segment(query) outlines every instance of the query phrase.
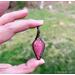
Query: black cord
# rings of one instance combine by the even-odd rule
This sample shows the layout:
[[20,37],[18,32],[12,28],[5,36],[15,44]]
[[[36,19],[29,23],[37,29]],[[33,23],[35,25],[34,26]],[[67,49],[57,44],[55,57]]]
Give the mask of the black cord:
[[35,40],[39,37],[40,37],[40,30],[38,25],[37,28],[37,32]]

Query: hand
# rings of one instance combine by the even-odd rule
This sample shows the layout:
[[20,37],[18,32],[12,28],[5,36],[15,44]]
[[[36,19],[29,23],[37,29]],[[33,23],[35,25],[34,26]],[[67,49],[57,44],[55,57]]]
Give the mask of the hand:
[[[12,38],[12,35],[13,37],[16,33],[27,30],[27,29],[37,27],[35,26],[40,26],[44,23],[43,22],[42,20],[33,20],[29,19],[31,20],[25,20],[20,18],[24,18],[26,15],[27,17],[28,11],[27,9],[23,9],[23,10],[16,11],[5,14],[4,15],[0,17],[0,44],[1,44],[6,41]],[[14,74],[12,73],[19,74],[26,73],[30,73],[35,70],[35,68],[44,63],[44,60],[43,59],[39,60],[37,60],[34,58],[32,59],[30,59],[25,65],[25,63],[18,65],[13,66],[9,64],[0,64],[0,73],[6,74],[7,73],[11,73]]]

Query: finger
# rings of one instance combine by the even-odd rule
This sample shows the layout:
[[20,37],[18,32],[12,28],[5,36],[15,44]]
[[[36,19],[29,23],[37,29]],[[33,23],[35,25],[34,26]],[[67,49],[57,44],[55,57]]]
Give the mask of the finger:
[[35,27],[40,26],[43,24],[43,20],[19,20],[12,22],[5,25],[5,28],[7,28],[11,30],[16,33],[19,32],[23,31],[27,29]]
[[10,68],[8,67],[12,67],[12,65],[8,64],[0,64],[0,74],[4,73],[5,69]]
[[4,27],[5,26],[0,26],[0,44],[1,44],[6,41],[10,39],[14,34],[11,30]]
[[28,12],[28,9],[24,8],[26,9],[21,10],[8,13],[4,15],[0,18],[0,25],[2,25],[15,20],[15,19],[19,19],[24,17],[27,16]]
[[1,44],[6,41],[10,39],[15,33],[23,31],[29,28],[30,28],[42,25],[43,23],[43,21],[39,20],[19,20],[21,21],[16,21],[3,26],[0,26],[0,36],[1,34],[0,39],[0,44]]
[[27,62],[27,66],[28,70],[27,69],[26,73],[30,73],[34,71],[37,67],[45,63],[46,62],[42,59],[38,60],[36,59],[32,59]]
[[23,64],[16,66],[11,67],[5,70],[5,73],[9,74],[7,73],[12,74],[19,74],[30,73],[36,69],[39,65],[44,64],[44,60],[42,59],[40,60],[32,59],[28,61],[27,64]]
[[5,69],[11,67],[13,65],[7,64],[0,64],[0,69]]
[[0,1],[0,16],[8,9],[9,5],[10,2],[8,1]]

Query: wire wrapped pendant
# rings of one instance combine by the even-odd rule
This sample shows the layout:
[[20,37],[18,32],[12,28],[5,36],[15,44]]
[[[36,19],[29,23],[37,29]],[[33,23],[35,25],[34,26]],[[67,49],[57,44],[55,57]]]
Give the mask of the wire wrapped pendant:
[[37,29],[37,34],[35,39],[32,44],[32,47],[34,52],[37,59],[37,60],[41,60],[39,59],[41,58],[44,51],[45,45],[44,41],[40,38],[40,31],[38,26]]

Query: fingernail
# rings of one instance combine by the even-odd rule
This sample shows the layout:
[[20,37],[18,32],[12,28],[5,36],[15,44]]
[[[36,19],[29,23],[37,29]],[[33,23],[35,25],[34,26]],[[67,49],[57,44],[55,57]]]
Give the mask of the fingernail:
[[22,8],[25,9],[27,9],[27,7]]
[[22,9],[23,11],[28,13],[28,9],[25,7]]
[[38,20],[38,22],[42,25],[44,22],[44,20]]
[[39,62],[40,64],[44,64],[46,62],[42,59],[40,59]]

